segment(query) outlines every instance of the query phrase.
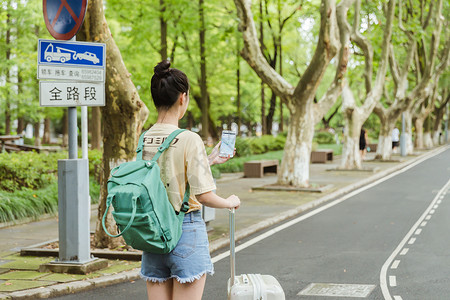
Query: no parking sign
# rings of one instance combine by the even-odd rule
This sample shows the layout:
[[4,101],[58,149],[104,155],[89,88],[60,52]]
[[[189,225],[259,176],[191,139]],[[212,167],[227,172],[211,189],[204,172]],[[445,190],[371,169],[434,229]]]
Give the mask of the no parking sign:
[[87,5],[87,0],[43,0],[43,13],[47,29],[54,38],[60,40],[68,40],[75,36],[81,27],[86,13]]

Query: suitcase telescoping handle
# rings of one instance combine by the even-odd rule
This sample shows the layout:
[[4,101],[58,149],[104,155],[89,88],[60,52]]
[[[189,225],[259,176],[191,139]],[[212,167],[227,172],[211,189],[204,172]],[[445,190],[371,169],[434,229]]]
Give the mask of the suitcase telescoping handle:
[[231,286],[233,286],[235,282],[235,231],[235,208],[231,208],[233,209],[230,209],[229,218],[230,222],[230,258],[231,274],[230,283],[231,281]]

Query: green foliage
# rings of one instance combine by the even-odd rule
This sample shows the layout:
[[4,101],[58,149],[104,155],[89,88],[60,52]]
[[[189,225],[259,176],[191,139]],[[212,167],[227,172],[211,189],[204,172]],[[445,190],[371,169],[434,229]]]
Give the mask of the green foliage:
[[19,152],[17,153],[4,153],[0,154],[0,187],[2,190],[11,191],[26,189],[38,189],[48,185],[51,183],[57,171],[57,154],[43,154],[41,155],[34,152]]
[[238,137],[237,136],[235,145],[236,151],[236,156],[240,157],[249,155],[252,153],[250,147],[249,139],[245,138]]
[[320,131],[315,133],[313,141],[317,142],[319,144],[331,144],[335,142],[335,139],[334,134],[331,133],[327,131]]
[[265,153],[271,151],[275,151],[284,149],[284,146],[287,138],[281,135],[274,137],[270,135],[265,135],[260,137],[250,138],[248,142],[250,147],[250,150],[251,154],[260,154]]
[[51,213],[52,214],[57,211],[58,199],[58,189],[57,182],[55,181],[46,187],[38,190],[32,190],[28,189],[18,190],[12,193],[4,191],[0,191],[0,222],[9,222],[25,218],[33,218],[38,219],[43,214]]

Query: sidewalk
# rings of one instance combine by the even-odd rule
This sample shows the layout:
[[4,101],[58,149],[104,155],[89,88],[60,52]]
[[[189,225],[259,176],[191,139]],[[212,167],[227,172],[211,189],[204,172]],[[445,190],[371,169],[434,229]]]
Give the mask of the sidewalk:
[[[275,183],[277,179],[276,175],[268,175],[263,178],[242,178],[243,173],[225,174],[217,182],[217,194],[226,197],[233,193],[240,197],[242,204],[236,215],[236,239],[241,239],[269,226],[273,225],[326,202],[337,198],[406,166],[426,155],[439,151],[443,147],[439,147],[432,150],[419,152],[413,156],[402,157],[393,154],[393,162],[372,161],[374,154],[369,153],[363,167],[378,171],[328,171],[339,166],[340,157],[335,157],[333,162],[310,165],[310,183],[322,185],[332,184],[331,188],[322,193],[282,191],[274,191],[252,190],[252,188]],[[54,260],[54,258],[30,257],[20,256],[19,252],[21,248],[33,246],[58,239],[58,230],[57,217],[44,220],[0,229],[0,299],[34,299],[52,297],[108,285],[139,278],[139,270],[140,262],[119,260],[109,260],[109,268],[86,275],[58,274],[37,272],[39,265]],[[216,210],[215,220],[208,226],[213,229],[210,233],[210,248],[212,252],[228,245],[228,210]],[[92,210],[91,219],[91,230],[95,230],[96,217],[96,210]]]

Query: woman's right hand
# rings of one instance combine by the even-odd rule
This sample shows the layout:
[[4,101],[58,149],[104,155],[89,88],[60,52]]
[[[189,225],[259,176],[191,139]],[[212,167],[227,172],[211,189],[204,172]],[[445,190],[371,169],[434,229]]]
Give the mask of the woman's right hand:
[[240,201],[239,197],[235,196],[237,195],[232,195],[227,198],[227,199],[230,203],[230,209],[233,208],[238,209],[240,205],[241,201]]

